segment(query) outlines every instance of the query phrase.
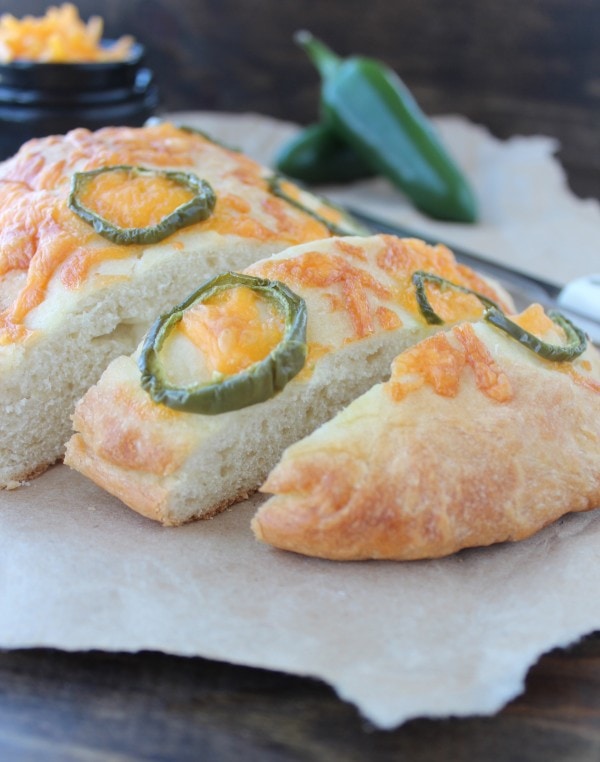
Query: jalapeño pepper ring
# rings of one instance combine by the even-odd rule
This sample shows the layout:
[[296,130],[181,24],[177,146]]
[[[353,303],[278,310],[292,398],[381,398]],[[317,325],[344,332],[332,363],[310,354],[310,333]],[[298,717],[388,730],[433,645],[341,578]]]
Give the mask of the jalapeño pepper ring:
[[443,287],[448,287],[477,297],[484,305],[483,319],[504,332],[541,358],[554,362],[571,361],[583,354],[587,347],[587,339],[585,333],[559,312],[550,310],[547,314],[554,324],[561,328],[565,333],[567,341],[562,345],[556,345],[543,341],[508,318],[496,303],[487,297],[471,289],[431,273],[423,271],[415,271],[412,276],[412,281],[415,286],[418,306],[426,322],[430,324],[443,324],[444,320],[435,312],[428,299],[424,288],[425,280]]
[[[166,171],[126,165],[115,165],[88,171],[74,173],[68,203],[69,208],[81,218],[92,226],[96,232],[116,244],[124,245],[157,243],[184,227],[206,219],[211,215],[216,203],[216,196],[210,184],[192,173],[179,171]],[[82,191],[98,175],[118,171],[141,176],[161,176],[191,191],[194,195],[189,201],[180,205],[154,225],[146,227],[124,228],[108,220],[88,207],[79,200]]]
[[[142,374],[141,384],[155,402],[180,411],[212,415],[239,409],[267,400],[283,389],[290,380],[303,368],[306,357],[306,329],[307,317],[305,301],[282,283],[239,273],[224,273],[206,282],[183,303],[158,319],[151,328],[143,344],[137,364]],[[245,370],[214,382],[184,386],[173,386],[166,381],[160,357],[160,351],[167,337],[188,309],[224,291],[239,286],[250,288],[275,304],[285,317],[285,330],[283,338],[265,358],[251,365]]]
[[[281,184],[286,180],[277,174],[272,174],[267,179],[267,184],[269,192],[312,217],[326,227],[332,235],[343,236],[353,235],[356,232],[332,222],[317,212],[311,209],[287,193]],[[336,211],[342,216],[342,222],[347,219],[349,224],[354,222],[344,210],[336,206],[324,198],[319,197],[323,204]]]

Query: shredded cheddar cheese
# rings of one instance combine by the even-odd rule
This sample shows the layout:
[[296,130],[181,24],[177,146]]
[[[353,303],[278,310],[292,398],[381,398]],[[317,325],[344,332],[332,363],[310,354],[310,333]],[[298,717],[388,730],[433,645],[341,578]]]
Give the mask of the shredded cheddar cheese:
[[453,346],[444,334],[436,334],[398,356],[392,366],[392,375],[388,386],[392,399],[397,402],[403,399],[407,394],[420,388],[426,384],[432,387],[437,394],[448,397],[455,397],[458,391],[461,374],[465,364],[463,352]]
[[506,402],[512,398],[512,387],[506,374],[495,361],[486,346],[477,336],[471,323],[465,323],[456,327],[453,332],[464,350],[465,363],[471,367],[478,389],[491,398],[499,402]]
[[376,309],[375,314],[376,319],[380,327],[384,330],[394,330],[402,326],[402,320],[394,311],[382,305]]
[[122,37],[109,47],[102,45],[103,21],[99,16],[92,16],[86,24],[80,18],[78,10],[73,4],[66,3],[58,7],[49,7],[44,17],[25,16],[21,20],[10,14],[0,15],[0,61],[6,63],[17,60],[47,63],[100,62],[104,61],[125,60],[130,56],[134,38],[127,36]]
[[[551,319],[545,312],[542,306],[538,304],[532,304],[520,314],[511,318],[520,326],[531,333],[548,341],[559,343],[565,340],[565,331]],[[600,392],[600,384],[592,376],[594,370],[591,362],[586,359],[577,358],[572,362],[552,362],[541,360],[554,370],[565,373],[571,377],[574,382],[595,392]]]

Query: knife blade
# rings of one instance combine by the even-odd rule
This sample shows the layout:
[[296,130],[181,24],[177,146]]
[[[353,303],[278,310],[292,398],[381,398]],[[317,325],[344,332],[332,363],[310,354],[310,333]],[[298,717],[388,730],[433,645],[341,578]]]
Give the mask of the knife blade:
[[[510,267],[489,260],[479,254],[448,242],[443,242],[452,250],[458,261],[497,281],[512,295],[519,310],[536,301],[546,308],[557,309],[586,332],[593,343],[600,345],[600,274],[578,279],[562,287],[553,282],[524,273]],[[345,207],[349,214],[372,233],[386,233],[405,238],[418,238],[433,246],[442,241],[416,230],[384,221],[353,207]]]

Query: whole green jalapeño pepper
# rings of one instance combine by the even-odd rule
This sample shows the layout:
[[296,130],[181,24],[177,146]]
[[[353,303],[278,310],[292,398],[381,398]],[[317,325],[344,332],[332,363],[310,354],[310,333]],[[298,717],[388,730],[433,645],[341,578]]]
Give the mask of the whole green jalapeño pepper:
[[282,147],[275,158],[275,166],[279,172],[308,184],[344,183],[371,177],[376,173],[347,142],[339,138],[336,132],[327,124],[319,123],[308,126]]
[[297,41],[317,67],[322,77],[321,106],[323,120],[373,169],[385,176],[408,196],[417,208],[429,216],[443,220],[462,222],[474,222],[477,214],[474,196],[465,178],[446,150],[430,123],[404,84],[392,70],[375,60],[363,57],[340,58],[321,42],[307,32],[300,32],[295,36]]

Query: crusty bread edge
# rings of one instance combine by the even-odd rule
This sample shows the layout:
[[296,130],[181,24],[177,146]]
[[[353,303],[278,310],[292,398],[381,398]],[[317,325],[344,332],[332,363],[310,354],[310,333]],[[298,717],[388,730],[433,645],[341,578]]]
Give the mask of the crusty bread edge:
[[80,434],[76,434],[68,441],[65,458],[65,464],[95,482],[98,486],[119,499],[141,515],[158,522],[167,527],[176,527],[199,519],[203,520],[212,518],[234,504],[250,497],[259,488],[241,490],[233,496],[213,505],[201,513],[188,516],[185,520],[173,520],[172,515],[169,490],[149,474],[147,481],[140,483],[139,478],[129,480],[125,471],[108,462],[90,455]]

